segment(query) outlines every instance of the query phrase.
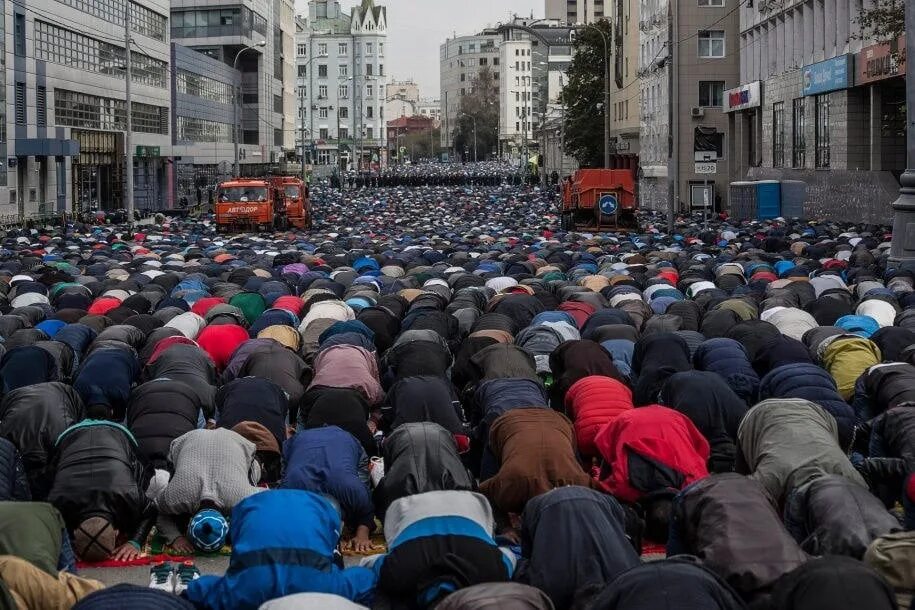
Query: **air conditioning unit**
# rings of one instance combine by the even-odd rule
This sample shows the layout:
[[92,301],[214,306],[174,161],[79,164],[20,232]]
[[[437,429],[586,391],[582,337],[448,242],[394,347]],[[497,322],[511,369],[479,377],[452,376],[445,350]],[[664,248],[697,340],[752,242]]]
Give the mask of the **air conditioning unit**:
[[691,116],[694,118],[701,118],[705,116],[705,108],[701,107],[693,107],[691,110]]

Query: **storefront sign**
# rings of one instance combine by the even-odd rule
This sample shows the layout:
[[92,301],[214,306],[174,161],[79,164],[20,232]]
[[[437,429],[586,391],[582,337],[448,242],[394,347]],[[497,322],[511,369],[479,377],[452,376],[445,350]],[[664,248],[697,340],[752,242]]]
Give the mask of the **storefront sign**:
[[160,157],[160,146],[145,146],[137,145],[135,151],[135,157]]
[[901,37],[896,43],[889,43],[874,45],[864,49],[856,55],[856,85],[862,85],[886,79],[905,75],[906,71],[905,65],[906,47],[905,37]]
[[758,107],[761,106],[761,81],[756,81],[724,92],[724,113]]
[[807,96],[820,94],[849,88],[852,84],[853,74],[852,69],[854,62],[854,55],[846,54],[818,63],[806,66],[803,70],[803,94]]
[[717,161],[713,161],[709,162],[695,162],[694,172],[697,174],[717,174]]

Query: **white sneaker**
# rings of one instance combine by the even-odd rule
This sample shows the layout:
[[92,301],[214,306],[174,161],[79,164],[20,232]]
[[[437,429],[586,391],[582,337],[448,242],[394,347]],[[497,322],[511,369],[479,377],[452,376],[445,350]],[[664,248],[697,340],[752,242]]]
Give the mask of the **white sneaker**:
[[175,586],[175,575],[173,565],[168,562],[161,562],[154,565],[150,568],[150,583],[148,587],[172,593]]
[[199,569],[196,566],[192,561],[186,561],[178,566],[176,573],[176,579],[174,587],[174,593],[178,595],[184,592],[192,581],[198,579],[200,575]]

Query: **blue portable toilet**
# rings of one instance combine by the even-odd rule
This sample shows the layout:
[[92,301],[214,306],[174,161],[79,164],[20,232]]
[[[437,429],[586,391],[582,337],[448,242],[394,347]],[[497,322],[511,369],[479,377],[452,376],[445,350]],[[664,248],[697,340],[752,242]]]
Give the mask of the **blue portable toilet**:
[[773,180],[756,182],[757,200],[757,219],[760,220],[772,219],[781,216],[781,186],[779,181]]

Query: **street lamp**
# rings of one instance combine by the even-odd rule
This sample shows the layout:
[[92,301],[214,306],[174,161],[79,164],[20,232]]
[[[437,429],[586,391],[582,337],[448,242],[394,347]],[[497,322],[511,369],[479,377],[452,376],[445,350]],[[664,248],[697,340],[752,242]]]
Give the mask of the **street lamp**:
[[601,28],[594,24],[587,24],[582,28],[588,28],[593,29],[599,33],[602,39],[604,47],[604,54],[603,58],[604,66],[604,141],[604,169],[610,168],[610,150],[609,146],[610,132],[610,115],[609,110],[610,102],[609,83],[610,79],[609,60],[609,42],[607,34]]
[[[899,262],[905,261],[912,263],[915,258],[915,168],[915,118],[915,70],[910,69],[906,71],[907,125],[907,169],[900,179],[901,186],[899,198],[892,205],[894,211],[893,236],[891,247],[891,260]],[[906,49],[915,49],[915,2],[907,1],[905,5],[905,31],[907,39]]]
[[474,150],[474,160],[475,164],[478,160],[477,153],[477,126],[476,117],[472,115],[463,112],[461,116],[465,116],[472,119],[473,124],[473,128]]
[[[308,131],[313,137],[313,132],[306,129],[304,111],[305,97],[302,93],[302,85],[298,85],[299,101],[299,115],[301,142],[301,177],[304,182],[305,178],[305,170],[306,166],[305,157],[305,132]],[[316,59],[325,59],[329,56],[326,54],[312,55],[305,64],[306,72],[310,69],[311,63]]]
[[[238,177],[240,173],[239,160],[239,133],[238,106],[241,89],[241,78],[239,78],[239,84],[233,97],[233,132],[234,154],[234,169],[235,177]],[[267,41],[261,41],[253,45],[249,45],[238,51],[235,56],[233,63],[233,70],[238,70],[238,61],[241,55],[247,51],[254,49],[266,47]]]

